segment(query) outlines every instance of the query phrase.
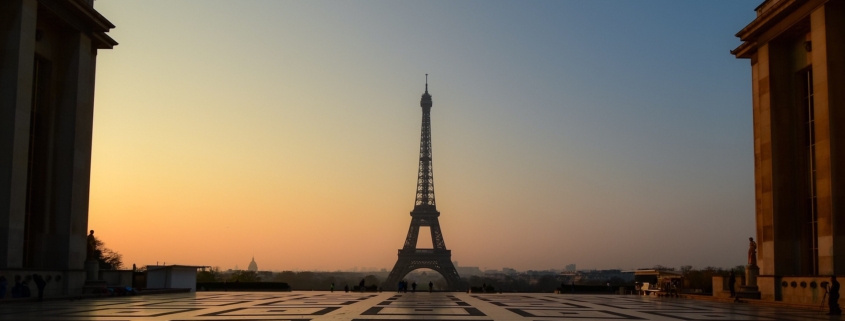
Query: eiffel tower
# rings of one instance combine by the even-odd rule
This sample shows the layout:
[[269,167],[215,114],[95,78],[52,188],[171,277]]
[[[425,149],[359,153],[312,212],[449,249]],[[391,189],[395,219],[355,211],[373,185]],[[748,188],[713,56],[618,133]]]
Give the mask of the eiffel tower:
[[[425,91],[421,98],[422,118],[418,179],[414,210],[410,212],[411,220],[410,227],[403,248],[398,251],[398,259],[396,263],[385,282],[384,288],[396,288],[398,284],[407,274],[416,269],[427,268],[438,272],[444,277],[451,290],[462,290],[462,282],[451,260],[451,251],[446,248],[438,218],[440,214],[436,208],[433,179],[430,115],[432,104],[431,96],[428,92],[427,73]],[[433,249],[417,249],[417,243],[421,226],[430,227]]]

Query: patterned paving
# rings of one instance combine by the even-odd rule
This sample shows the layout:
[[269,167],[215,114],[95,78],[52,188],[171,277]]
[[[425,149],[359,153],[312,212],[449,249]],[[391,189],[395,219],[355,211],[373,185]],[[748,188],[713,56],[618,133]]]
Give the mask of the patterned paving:
[[597,320],[790,320],[801,321],[824,320],[841,320],[841,317],[831,317],[816,311],[781,308],[762,307],[746,304],[732,304],[704,301],[633,296],[589,295],[424,293],[389,293],[297,292],[285,293],[263,292],[202,292],[194,294],[175,294],[74,301],[59,301],[0,305],[0,320],[34,320],[47,321],[102,320],[116,321],[121,320],[176,321],[285,320],[364,321],[370,320],[471,321],[512,320],[519,321]]

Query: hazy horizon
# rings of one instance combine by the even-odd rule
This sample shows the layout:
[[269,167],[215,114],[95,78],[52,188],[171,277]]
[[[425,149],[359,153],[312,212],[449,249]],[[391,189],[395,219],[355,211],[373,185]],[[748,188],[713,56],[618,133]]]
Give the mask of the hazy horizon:
[[121,44],[98,54],[89,225],[108,247],[123,254],[125,266],[157,263],[246,267],[253,255],[262,270],[339,270],[359,265],[391,269],[406,236],[415,194],[421,115],[419,104],[426,72],[434,104],[432,114],[434,183],[445,244],[460,265],[523,270],[561,269],[574,262],[580,270],[682,265],[731,267],[745,263],[748,237],[755,235],[750,62],[736,59],[728,52],[741,43],[733,35],[753,19],[760,0],[721,2],[623,1],[437,1],[415,2],[367,1],[98,1],[94,7],[118,27],[109,34]]

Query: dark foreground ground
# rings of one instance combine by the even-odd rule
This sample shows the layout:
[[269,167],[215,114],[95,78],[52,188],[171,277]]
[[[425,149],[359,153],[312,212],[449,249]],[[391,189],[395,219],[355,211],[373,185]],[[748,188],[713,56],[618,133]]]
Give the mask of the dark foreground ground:
[[437,293],[372,293],[308,292],[208,292],[97,299],[77,301],[57,301],[0,305],[0,320],[146,320],[150,321],[171,320],[322,320],[354,321],[375,320],[452,320],[456,321],[505,320],[523,321],[550,320],[840,320],[840,317],[830,317],[816,311],[692,300],[616,295],[493,294]]

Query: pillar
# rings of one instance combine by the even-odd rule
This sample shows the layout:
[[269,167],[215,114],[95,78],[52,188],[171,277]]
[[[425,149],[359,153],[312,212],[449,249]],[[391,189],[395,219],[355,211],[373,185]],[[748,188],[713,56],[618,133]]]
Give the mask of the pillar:
[[36,0],[4,0],[0,5],[0,40],[2,44],[0,51],[0,268],[21,268],[23,261],[24,224],[27,177],[30,113],[37,10],[38,6]]

